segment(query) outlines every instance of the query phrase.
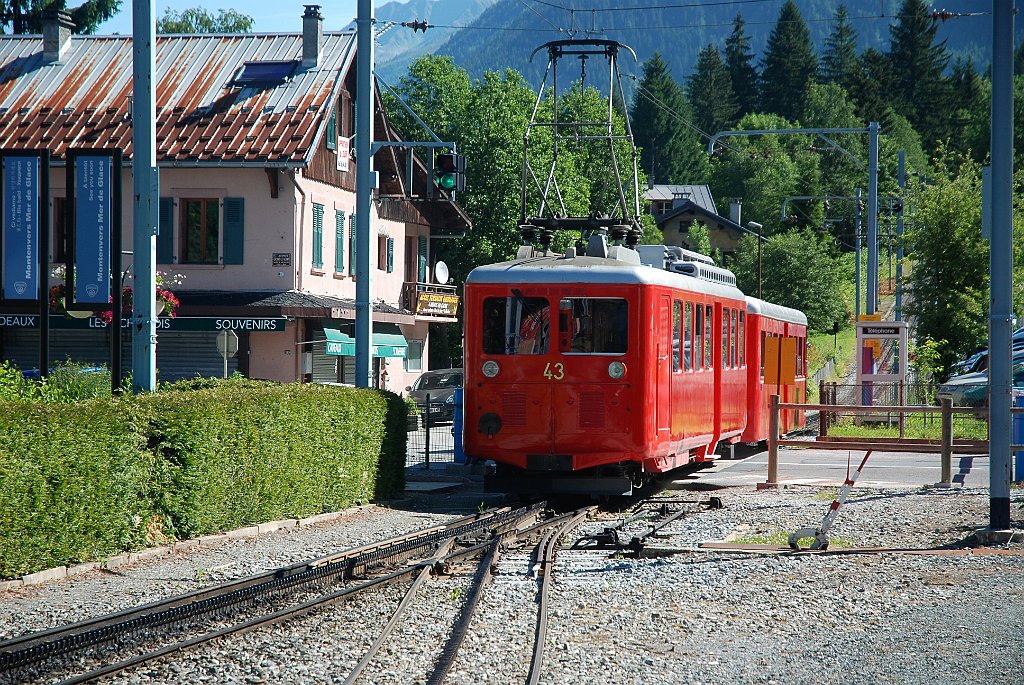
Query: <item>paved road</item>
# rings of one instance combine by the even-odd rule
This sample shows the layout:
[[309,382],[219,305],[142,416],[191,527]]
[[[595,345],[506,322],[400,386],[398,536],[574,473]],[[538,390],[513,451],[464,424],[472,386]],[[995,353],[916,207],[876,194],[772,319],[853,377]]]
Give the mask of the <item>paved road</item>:
[[[839,485],[856,469],[865,454],[861,450],[780,449],[778,476],[781,483],[817,485]],[[857,484],[879,487],[913,487],[934,485],[942,479],[939,454],[875,452],[869,458]],[[765,482],[767,477],[767,452],[763,451],[741,460],[720,460],[710,467],[694,473],[696,481],[710,485],[752,485]],[[952,463],[953,484],[971,487],[989,487],[988,456],[954,456]]]

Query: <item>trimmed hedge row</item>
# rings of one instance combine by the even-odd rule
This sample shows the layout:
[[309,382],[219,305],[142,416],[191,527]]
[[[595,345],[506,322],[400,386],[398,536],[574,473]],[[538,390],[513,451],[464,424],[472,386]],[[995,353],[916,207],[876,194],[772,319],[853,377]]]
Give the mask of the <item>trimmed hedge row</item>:
[[307,516],[397,494],[404,488],[406,406],[399,396],[385,392],[312,385],[281,385],[247,382],[186,383],[151,395],[83,401],[73,405],[26,402],[0,402],[0,577],[15,577],[45,568],[88,561],[174,539],[182,539],[276,519]]

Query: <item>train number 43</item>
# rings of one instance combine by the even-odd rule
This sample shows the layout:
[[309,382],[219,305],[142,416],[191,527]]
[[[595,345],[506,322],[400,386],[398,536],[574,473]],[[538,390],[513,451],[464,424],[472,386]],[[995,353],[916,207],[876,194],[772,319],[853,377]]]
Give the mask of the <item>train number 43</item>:
[[564,377],[564,365],[561,363],[547,363],[543,373],[544,377],[550,380],[561,381]]

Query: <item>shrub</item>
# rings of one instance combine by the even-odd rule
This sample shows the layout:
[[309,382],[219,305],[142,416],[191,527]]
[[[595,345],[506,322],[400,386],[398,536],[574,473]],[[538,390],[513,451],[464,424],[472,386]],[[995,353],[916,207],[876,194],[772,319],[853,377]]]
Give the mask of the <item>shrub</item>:
[[[73,405],[29,399],[0,400],[0,577],[11,577],[45,568],[99,558],[174,537],[189,537],[281,518],[309,516],[400,493],[404,487],[407,409],[403,399],[389,392],[315,385],[282,385],[238,379],[187,381],[153,394],[81,401]],[[0,394],[22,386],[21,373],[0,365]]]
[[119,403],[116,408],[109,399],[80,402],[69,412],[67,405],[22,401],[0,403],[0,576],[10,577],[49,567],[99,558],[145,544],[145,527],[154,513],[151,496],[155,459],[146,448],[132,403]]

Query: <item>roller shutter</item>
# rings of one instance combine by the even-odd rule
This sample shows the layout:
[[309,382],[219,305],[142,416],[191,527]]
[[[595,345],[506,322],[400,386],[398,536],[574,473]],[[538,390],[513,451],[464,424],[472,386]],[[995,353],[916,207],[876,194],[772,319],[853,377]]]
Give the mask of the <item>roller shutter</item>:
[[[223,377],[223,359],[217,349],[217,332],[206,331],[159,332],[157,347],[157,361],[158,379],[162,382],[198,377]],[[228,359],[228,375],[232,374],[238,367],[238,355]],[[244,354],[246,350],[239,348],[239,354]]]

